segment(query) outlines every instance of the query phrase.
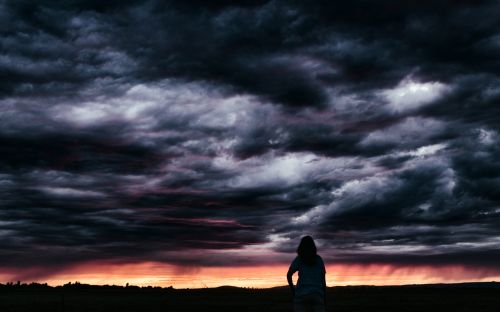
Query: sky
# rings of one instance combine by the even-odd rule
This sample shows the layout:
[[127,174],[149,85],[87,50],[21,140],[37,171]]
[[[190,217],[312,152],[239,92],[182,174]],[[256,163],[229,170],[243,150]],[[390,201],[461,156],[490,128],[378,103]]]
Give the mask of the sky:
[[500,23],[500,4],[495,1],[360,1],[206,1],[194,0],[172,1],[48,1],[0,0],[0,281],[46,281],[56,285],[71,281],[185,287],[211,287],[221,285],[260,287],[286,285],[285,275],[302,235],[312,235],[327,266],[327,285],[390,284],[500,280]]

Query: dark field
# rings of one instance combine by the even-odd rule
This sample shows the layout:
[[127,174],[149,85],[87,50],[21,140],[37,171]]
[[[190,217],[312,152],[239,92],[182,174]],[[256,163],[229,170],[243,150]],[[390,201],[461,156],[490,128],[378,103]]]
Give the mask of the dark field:
[[[208,289],[179,290],[164,288],[149,288],[83,285],[59,287],[16,285],[9,286],[0,285],[0,312],[29,311],[49,311],[53,312],[68,311],[94,312],[105,311],[170,311],[252,311],[265,312],[292,311],[290,296],[287,288],[259,289],[247,289],[227,287]],[[357,287],[333,287],[328,289],[327,311],[358,311],[362,312],[375,311],[391,312],[430,311],[472,311],[476,312],[489,311],[500,311],[500,286],[496,283],[482,283],[478,284],[376,287],[361,286]]]

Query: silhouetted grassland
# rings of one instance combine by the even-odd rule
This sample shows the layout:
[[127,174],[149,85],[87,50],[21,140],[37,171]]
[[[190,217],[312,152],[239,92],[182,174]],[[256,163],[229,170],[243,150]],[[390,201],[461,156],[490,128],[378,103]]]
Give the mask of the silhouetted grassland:
[[[206,289],[180,289],[153,287],[145,287],[95,286],[79,284],[66,285],[62,287],[52,287],[38,284],[0,285],[0,312],[34,311],[68,312],[73,311],[83,312],[116,311],[124,312],[133,311],[187,311],[207,312],[216,311],[242,311],[271,312],[292,311],[291,299],[287,287],[267,289],[252,289],[229,287]],[[500,283],[472,283],[470,284],[375,287],[369,286],[347,287],[333,287],[328,289],[327,311],[343,312],[360,311],[406,312],[421,311],[451,311],[455,312],[468,311],[480,312],[489,311],[500,311]]]

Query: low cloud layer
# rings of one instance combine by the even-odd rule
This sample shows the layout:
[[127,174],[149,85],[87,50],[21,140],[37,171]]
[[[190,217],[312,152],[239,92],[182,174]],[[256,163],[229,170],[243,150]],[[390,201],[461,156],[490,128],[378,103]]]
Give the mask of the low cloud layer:
[[382,2],[352,1],[347,4],[291,1],[209,1],[110,1],[76,1],[54,2],[0,1],[0,236],[0,269],[24,272],[23,277],[35,277],[88,261],[127,263],[157,261],[180,266],[231,266],[289,262],[302,234],[314,235],[326,260],[335,263],[380,263],[414,265],[460,265],[498,269],[500,240],[500,110],[499,64],[500,40],[499,4],[493,1]]

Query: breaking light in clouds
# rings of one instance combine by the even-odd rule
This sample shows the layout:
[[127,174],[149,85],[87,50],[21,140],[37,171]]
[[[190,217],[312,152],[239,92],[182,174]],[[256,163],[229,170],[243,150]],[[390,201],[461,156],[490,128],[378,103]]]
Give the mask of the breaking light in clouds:
[[62,283],[71,280],[201,287],[228,284],[259,287],[285,284],[284,274],[301,236],[311,234],[328,266],[328,285],[474,281],[499,278],[500,148],[498,34],[498,3],[489,0],[477,3],[447,1],[402,4],[398,1],[337,3],[282,1],[204,2],[133,1],[100,3],[69,1],[63,3],[0,1],[0,221],[0,278],[4,281],[21,279]]
[[413,81],[411,78],[407,77],[397,85],[395,88],[382,91],[382,95],[387,99],[390,110],[397,113],[414,110],[431,103],[440,98],[447,89],[445,85],[439,82],[427,82],[421,83]]

